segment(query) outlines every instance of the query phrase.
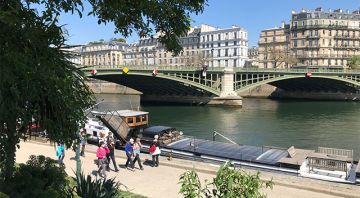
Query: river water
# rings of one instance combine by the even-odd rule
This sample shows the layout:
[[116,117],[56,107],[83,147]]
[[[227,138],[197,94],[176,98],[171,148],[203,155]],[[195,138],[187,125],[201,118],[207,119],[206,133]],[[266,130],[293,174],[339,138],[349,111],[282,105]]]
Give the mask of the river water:
[[[360,156],[360,103],[356,102],[320,101],[303,101],[285,100],[281,101],[266,99],[243,99],[243,108],[225,107],[197,106],[157,105],[146,104],[140,107],[139,96],[134,95],[98,94],[97,99],[104,99],[104,103],[99,106],[99,110],[104,111],[108,109],[112,110],[119,109],[139,109],[149,112],[149,117],[150,125],[162,125],[174,127],[188,135],[211,140],[213,131],[218,131],[236,142],[240,144],[263,146],[289,147],[292,146],[309,149],[315,149],[319,146],[349,149],[354,149],[355,160],[358,160]],[[226,141],[220,137],[216,137],[218,141]]]

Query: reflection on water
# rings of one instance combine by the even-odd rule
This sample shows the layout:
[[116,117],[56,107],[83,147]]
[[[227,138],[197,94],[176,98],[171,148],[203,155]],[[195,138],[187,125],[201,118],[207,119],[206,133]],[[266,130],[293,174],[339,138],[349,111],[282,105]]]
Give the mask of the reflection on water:
[[[217,107],[199,106],[162,106],[146,105],[141,107],[144,110],[150,112],[150,124],[155,125],[165,125],[175,127],[188,135],[193,135],[200,138],[212,139],[212,132],[215,130],[221,132],[235,141],[241,144],[258,145],[268,145],[282,147],[288,147],[292,145],[296,147],[315,149],[319,146],[353,149],[357,158],[360,156],[360,103],[351,102],[311,101],[277,101],[265,99],[244,99],[242,108]],[[110,109],[137,109],[140,105],[139,100],[139,96],[129,96],[106,94],[101,94],[97,98],[104,98],[105,103],[101,104],[99,109],[103,110]]]

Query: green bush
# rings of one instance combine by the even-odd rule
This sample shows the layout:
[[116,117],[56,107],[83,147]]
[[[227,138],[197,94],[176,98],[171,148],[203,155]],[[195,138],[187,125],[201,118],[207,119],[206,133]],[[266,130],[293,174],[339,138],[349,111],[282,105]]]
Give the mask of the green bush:
[[66,193],[67,197],[77,197],[75,196],[90,198],[113,198],[118,196],[119,194],[119,190],[118,190],[121,184],[117,182],[115,182],[115,179],[107,179],[109,180],[97,179],[93,180],[90,175],[85,176],[82,172],[78,178],[73,178],[74,180],[76,179],[76,185],[74,186],[69,186],[66,191],[68,191]]
[[27,197],[34,197],[38,198],[47,197],[51,197],[58,198],[65,197],[64,190],[68,183],[66,179],[66,173],[63,169],[58,167],[56,161],[52,159],[41,156],[37,156],[31,155],[29,159],[26,164],[21,164],[17,167],[13,176],[10,180],[5,183],[0,184],[1,190],[11,197],[20,197],[18,198]]
[[9,196],[1,192],[0,193],[0,198],[9,198]]
[[241,197],[264,198],[267,196],[259,191],[264,187],[272,189],[273,183],[272,181],[266,182],[261,181],[258,173],[254,175],[249,174],[241,170],[238,170],[233,167],[230,162],[227,162],[223,165],[222,165],[218,171],[216,176],[211,183],[207,183],[203,189],[200,182],[200,181],[196,172],[192,171],[188,171],[180,176],[180,183],[181,185],[180,192],[184,197],[189,198],[197,198],[201,197],[212,198],[237,198]]

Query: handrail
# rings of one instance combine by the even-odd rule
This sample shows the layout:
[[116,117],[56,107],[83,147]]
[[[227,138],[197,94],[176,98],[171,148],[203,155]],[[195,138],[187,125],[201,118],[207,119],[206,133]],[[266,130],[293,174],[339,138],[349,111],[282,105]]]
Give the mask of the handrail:
[[[304,73],[309,72],[324,74],[360,74],[360,69],[354,69],[332,68],[303,68],[299,69],[295,68],[236,68],[214,67],[207,67],[207,72],[223,72],[228,69],[232,69],[235,72],[247,72],[251,73],[252,72],[275,73]],[[113,71],[117,71],[121,72],[123,68],[127,67],[129,70],[129,72],[136,71],[152,71],[157,68],[158,72],[169,71],[182,71],[195,72],[202,71],[204,68],[197,67],[175,66],[158,66],[154,65],[138,66],[131,66],[121,65],[111,66],[107,66],[97,65],[99,66],[78,67],[85,71],[90,71],[95,68],[96,70],[103,71],[108,70]]]
[[215,141],[215,136],[218,135],[219,135],[233,144],[234,144],[238,145],[239,144],[229,138],[216,131],[214,131],[213,134],[213,141]]

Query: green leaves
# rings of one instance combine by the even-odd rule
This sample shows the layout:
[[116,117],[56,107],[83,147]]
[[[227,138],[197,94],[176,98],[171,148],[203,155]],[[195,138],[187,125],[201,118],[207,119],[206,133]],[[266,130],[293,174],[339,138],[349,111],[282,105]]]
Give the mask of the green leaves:
[[181,185],[180,192],[184,197],[189,198],[201,197],[214,198],[237,198],[241,197],[252,198],[264,198],[267,196],[259,191],[263,188],[271,188],[272,190],[273,183],[272,181],[264,182],[260,180],[260,173],[252,175],[242,170],[235,169],[231,164],[231,162],[227,162],[223,165],[222,165],[218,171],[216,176],[211,183],[207,183],[203,189],[202,188],[197,174],[193,171],[188,171],[180,176],[180,183]]

